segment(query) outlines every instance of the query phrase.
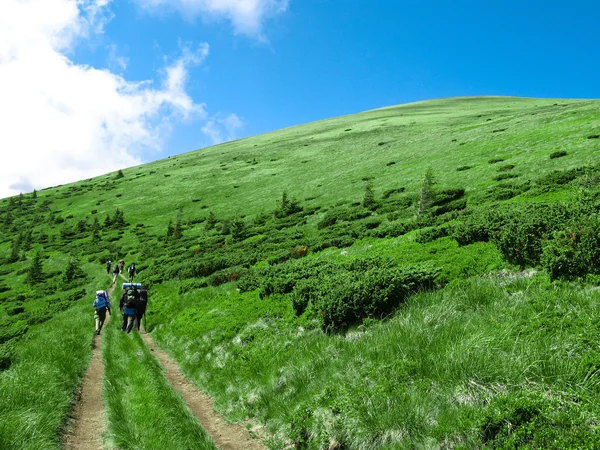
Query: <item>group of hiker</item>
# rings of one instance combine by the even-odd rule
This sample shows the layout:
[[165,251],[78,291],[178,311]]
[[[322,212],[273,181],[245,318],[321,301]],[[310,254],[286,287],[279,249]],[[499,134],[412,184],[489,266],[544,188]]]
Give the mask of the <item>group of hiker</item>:
[[[113,285],[115,283],[119,275],[123,273],[124,269],[125,263],[122,258],[118,263],[113,264],[111,260],[106,260],[106,273],[109,274],[111,273],[111,266],[112,268],[113,281]],[[135,265],[135,263],[131,263],[129,267],[127,268],[127,272],[129,276],[129,282],[133,282],[135,276],[137,272]]]
[[[134,283],[133,281],[136,274],[135,262],[128,267],[129,282],[123,284],[123,292],[119,304],[119,308],[122,313],[122,331],[129,333],[134,327],[139,331],[142,319],[145,315],[148,299],[148,293],[141,283]],[[95,319],[95,333],[99,335],[105,321],[107,313],[111,315],[111,304],[108,291],[104,290],[98,290],[93,305],[95,311],[94,315]],[[124,267],[124,260],[120,260],[112,269],[113,279],[112,284],[115,284],[118,277],[122,272]],[[109,259],[106,263],[107,274],[110,274],[113,263]]]

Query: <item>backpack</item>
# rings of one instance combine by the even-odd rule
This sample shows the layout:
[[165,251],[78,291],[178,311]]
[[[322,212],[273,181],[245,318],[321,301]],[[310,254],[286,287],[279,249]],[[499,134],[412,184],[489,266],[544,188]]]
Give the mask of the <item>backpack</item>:
[[139,290],[139,302],[140,304],[145,306],[147,304],[148,300],[148,291],[144,288],[143,288]]
[[97,311],[102,312],[100,311],[105,311],[109,302],[107,294],[105,291],[97,291],[96,294],[96,298],[94,302],[94,306]]
[[126,298],[125,303],[125,307],[130,308],[136,308],[138,304],[139,300],[139,294],[138,290],[134,288],[129,288],[131,289],[128,289]]

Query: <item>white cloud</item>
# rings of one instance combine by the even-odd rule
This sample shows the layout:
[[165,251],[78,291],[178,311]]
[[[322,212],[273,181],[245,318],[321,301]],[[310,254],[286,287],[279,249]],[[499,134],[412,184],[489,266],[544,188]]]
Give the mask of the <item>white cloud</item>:
[[205,105],[195,103],[185,90],[189,67],[200,64],[208,54],[208,44],[203,44],[194,48],[189,44],[182,47],[181,56],[166,65],[157,84],[151,81],[132,82],[110,71],[75,64],[67,57],[77,42],[99,32],[111,15],[107,8],[111,0],[0,0],[0,197],[13,195],[30,188],[40,188],[87,178],[139,163],[141,151],[149,149],[159,150],[174,121],[206,117]]
[[215,117],[211,118],[202,128],[202,132],[210,138],[213,145],[232,140],[237,138],[236,132],[244,126],[243,120],[233,113],[223,118]]
[[182,13],[187,17],[201,17],[205,20],[211,21],[226,20],[230,21],[236,33],[242,34],[264,40],[263,27],[266,20],[286,11],[290,0],[134,0],[144,9],[150,12],[158,12],[167,9],[178,11]]

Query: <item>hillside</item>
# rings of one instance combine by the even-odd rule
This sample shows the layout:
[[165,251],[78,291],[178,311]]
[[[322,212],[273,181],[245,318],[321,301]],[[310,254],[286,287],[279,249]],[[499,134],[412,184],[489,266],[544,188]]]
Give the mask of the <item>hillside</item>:
[[[598,290],[600,270],[600,160],[600,101],[591,100],[483,97],[443,99],[389,107],[293,127],[200,150],[91,179],[0,201],[0,391],[0,442],[25,443],[23,448],[58,448],[72,403],[91,353],[93,292],[111,283],[103,265],[107,259],[138,263],[139,278],[151,291],[146,329],[178,361],[189,379],[214,397],[216,409],[235,422],[248,419],[265,427],[269,448],[352,449],[411,448],[553,448],[598,448]],[[162,436],[153,436],[152,410],[160,411],[164,400],[158,387],[155,397],[146,399],[148,421],[133,424],[113,396],[107,403],[109,443],[121,445],[136,434],[146,449],[201,436],[191,421],[170,435],[166,421]],[[140,364],[134,354],[146,351],[142,340],[111,332],[106,339],[123,354],[103,349],[106,367],[104,393],[119,388],[126,365]],[[141,380],[126,393],[134,402],[144,388]]]

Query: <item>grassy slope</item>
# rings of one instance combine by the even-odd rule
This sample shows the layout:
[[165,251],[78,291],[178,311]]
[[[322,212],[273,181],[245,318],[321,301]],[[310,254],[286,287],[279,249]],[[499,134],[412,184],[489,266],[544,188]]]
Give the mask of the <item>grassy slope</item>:
[[[496,185],[499,165],[512,164],[520,181],[557,171],[597,162],[598,140],[587,138],[600,133],[600,105],[595,101],[501,98],[468,98],[439,100],[391,107],[294,127],[193,152],[123,171],[126,177],[116,180],[113,174],[40,192],[36,202],[51,201],[50,209],[72,226],[82,219],[102,221],[121,207],[130,226],[121,233],[103,230],[103,245],[66,248],[58,235],[65,224],[49,224],[43,211],[33,227],[35,235],[44,232],[50,236],[47,243],[35,243],[23,260],[3,266],[0,283],[8,287],[0,303],[0,323],[15,325],[7,314],[15,293],[29,291],[23,283],[34,249],[43,248],[49,258],[44,264],[47,271],[61,270],[70,253],[99,263],[106,254],[137,260],[145,266],[155,261],[139,257],[144,245],[161,246],[154,237],[165,233],[168,220],[174,220],[180,206],[187,224],[203,220],[211,210],[219,218],[248,218],[272,210],[285,190],[305,206],[327,208],[336,203],[361,201],[365,179],[371,179],[377,196],[387,190],[401,187],[415,195],[428,167],[432,167],[440,187],[465,187],[469,206],[486,203],[488,189]],[[395,408],[407,408],[402,402],[373,422],[371,415],[387,406],[379,403],[395,399],[397,387],[375,382],[371,406],[336,404],[335,399],[367,395],[346,378],[334,375],[342,392],[331,393],[327,379],[357,358],[376,375],[386,360],[399,358],[397,354],[359,358],[354,350],[338,346],[339,337],[330,338],[313,330],[303,339],[298,327],[308,325],[295,317],[286,298],[260,300],[255,293],[238,294],[231,287],[197,290],[178,296],[178,282],[170,281],[154,287],[155,316],[150,325],[161,325],[156,333],[175,354],[193,379],[216,395],[221,408],[233,416],[256,415],[282,440],[305,441],[311,449],[336,441],[362,448],[442,442],[478,442],[478,429],[491,413],[489,397],[475,404],[475,413],[459,411],[447,394],[438,404],[429,397],[427,384],[437,382],[430,372],[411,369],[402,390],[419,381],[415,397],[405,397],[426,416],[445,425],[419,425],[421,418],[400,427],[393,421]],[[409,235],[385,239],[363,238],[345,251],[351,256],[387,254],[402,262],[432,259],[442,266],[451,279],[481,273],[507,266],[493,245],[482,243],[460,248],[448,237],[421,246]],[[366,325],[368,334],[386,334],[367,345],[376,353],[398,337],[398,322],[392,321],[381,329],[376,325]],[[480,331],[491,334],[485,343],[500,339],[503,347],[519,336],[492,328]],[[8,256],[16,231],[6,227],[0,235],[0,254]],[[297,379],[281,408],[281,376],[288,371]],[[410,303],[417,316],[434,316],[439,313],[427,301]],[[444,382],[444,391],[467,388],[474,374]],[[538,389],[563,392],[564,383],[545,385],[546,372],[536,372]],[[247,361],[239,375],[240,391],[229,383],[232,367],[240,369],[238,356]],[[536,197],[555,200],[572,198],[573,189],[565,189]],[[315,225],[325,214],[318,211],[301,231],[306,235],[317,233]],[[183,234],[189,241],[204,236],[202,227],[189,225]],[[512,377],[516,391],[529,380],[526,370],[519,379],[508,373],[498,375],[501,380]],[[410,367],[429,356],[416,352],[401,355]],[[335,247],[310,257],[328,259],[343,259]],[[306,356],[287,366],[296,348],[306,348]],[[300,412],[317,408],[320,418],[312,423]],[[482,392],[491,391],[497,380],[485,375]],[[25,303],[26,314],[39,306],[33,294]],[[569,152],[565,158],[549,159],[547,155],[560,149]],[[586,378],[579,367],[574,379],[567,377],[569,386]],[[461,317],[476,324],[485,319],[475,308],[473,317]],[[323,365],[314,376],[307,374],[316,358]],[[257,345],[241,346],[246,332]],[[280,356],[272,365],[263,366],[276,350]],[[187,251],[187,244],[167,250],[173,254]],[[330,366],[332,352],[343,360]],[[510,201],[529,202],[526,193]],[[465,333],[447,339],[462,343]],[[579,413],[596,415],[587,405]],[[449,411],[443,421],[434,411]],[[277,349],[281,342],[292,348],[287,350]],[[493,302],[488,315],[498,314]],[[459,297],[451,308],[461,308]],[[207,352],[212,359],[205,361],[201,356]],[[392,368],[391,377],[403,372]],[[419,328],[419,319],[409,326]],[[460,422],[463,413],[470,419]],[[491,165],[493,159],[505,161]],[[523,361],[528,362],[525,347]]]
[[[125,178],[106,189],[102,187],[102,180],[111,181],[112,175],[77,184],[88,188],[56,203],[58,207],[77,216],[86,215],[95,208],[99,215],[112,214],[117,206],[126,211],[128,221],[159,227],[151,231],[162,233],[168,219],[175,219],[177,206],[182,206],[189,216],[202,215],[204,206],[219,216],[245,216],[271,210],[284,189],[301,201],[308,198],[307,205],[329,205],[341,200],[361,200],[366,176],[372,178],[376,192],[399,187],[416,192],[427,168],[432,166],[441,186],[466,186],[470,201],[477,202],[492,184],[498,168],[488,163],[490,159],[501,158],[516,166],[515,171],[524,178],[589,163],[595,159],[599,141],[585,138],[600,131],[600,112],[597,101],[574,101],[510,98],[466,98],[430,101],[381,109],[294,127],[213,147],[125,170]],[[568,150],[569,157],[550,160],[547,155],[558,150]],[[466,165],[474,167],[468,171],[456,172],[457,168]],[[58,192],[69,190],[65,185]]]

